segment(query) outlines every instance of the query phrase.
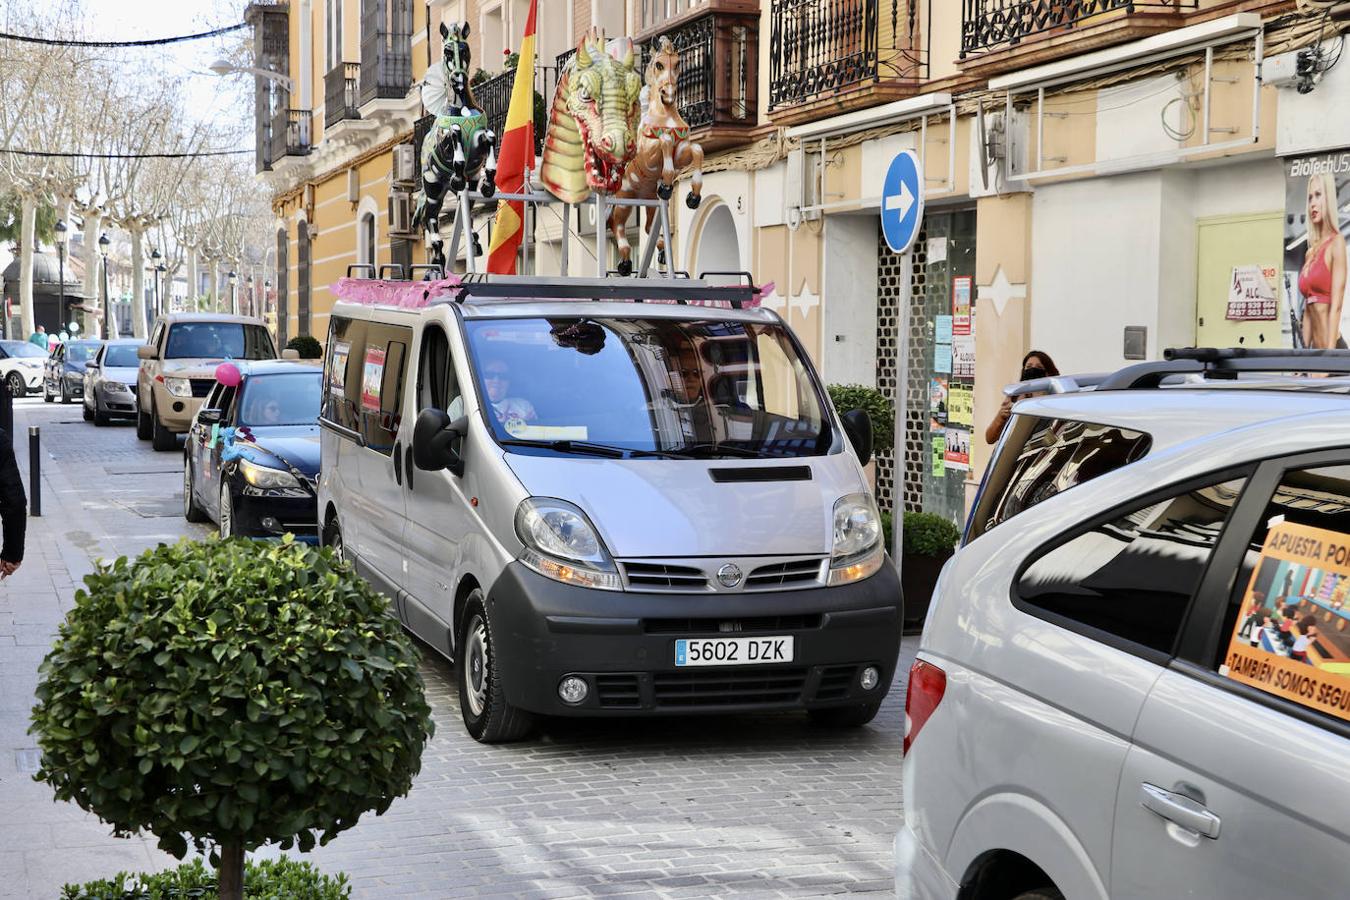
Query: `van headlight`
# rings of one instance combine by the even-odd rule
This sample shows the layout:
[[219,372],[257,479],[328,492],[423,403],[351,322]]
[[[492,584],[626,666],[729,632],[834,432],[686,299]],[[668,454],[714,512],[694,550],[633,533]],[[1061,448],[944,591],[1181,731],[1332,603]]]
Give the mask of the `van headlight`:
[[296,478],[289,472],[256,464],[244,459],[239,460],[239,470],[248,484],[261,489],[272,489],[297,488],[301,486]]
[[524,546],[518,559],[533,571],[557,581],[584,587],[612,590],[621,590],[621,582],[612,558],[585,514],[577,507],[565,501],[549,498],[526,498],[518,507],[515,518],[516,533]]
[[873,499],[869,493],[853,493],[836,500],[833,512],[833,540],[828,581],[829,585],[845,584],[862,580],[876,573],[884,562],[883,532],[880,515]]
[[163,377],[163,383],[166,390],[171,396],[181,398],[187,398],[192,396],[191,380],[187,378],[173,377]]

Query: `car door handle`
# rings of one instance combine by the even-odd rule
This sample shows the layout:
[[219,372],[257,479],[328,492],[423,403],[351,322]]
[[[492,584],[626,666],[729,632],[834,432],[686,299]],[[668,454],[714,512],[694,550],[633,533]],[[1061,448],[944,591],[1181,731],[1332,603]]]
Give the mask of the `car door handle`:
[[1220,833],[1220,818],[1197,801],[1182,794],[1170,791],[1148,783],[1141,783],[1140,802],[1144,808],[1188,830],[1212,839],[1217,839]]

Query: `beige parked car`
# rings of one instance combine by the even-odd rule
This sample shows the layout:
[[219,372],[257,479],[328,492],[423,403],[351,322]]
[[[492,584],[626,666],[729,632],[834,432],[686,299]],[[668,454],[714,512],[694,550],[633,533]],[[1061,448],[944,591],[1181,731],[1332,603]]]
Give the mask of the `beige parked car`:
[[215,383],[214,368],[225,360],[260,360],[277,358],[275,344],[261,319],[211,313],[163,315],[157,322],[148,344],[139,348],[137,437],[143,440],[152,439],[155,450],[171,450],[177,448],[177,436],[187,431],[198,408]]

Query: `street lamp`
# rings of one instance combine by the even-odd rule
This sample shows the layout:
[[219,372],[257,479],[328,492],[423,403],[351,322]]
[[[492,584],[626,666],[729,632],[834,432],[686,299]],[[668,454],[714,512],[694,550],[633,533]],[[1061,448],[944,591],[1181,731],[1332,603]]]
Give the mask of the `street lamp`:
[[238,310],[236,289],[237,281],[237,275],[233,270],[229,270],[227,278],[230,289],[231,301],[231,314],[238,315]]
[[103,336],[105,340],[109,339],[111,334],[110,327],[111,312],[108,285],[107,256],[111,241],[105,231],[97,241],[102,261],[103,324]]
[[261,68],[235,66],[223,58],[219,58],[209,66],[210,71],[218,75],[237,74],[252,74],[258,77],[275,81],[288,93],[292,91],[292,82],[289,77],[281,73]]
[[59,308],[60,326],[64,328],[67,321],[67,314],[64,286],[64,264],[67,247],[66,248],[67,233],[68,229],[64,220],[58,220],[54,227],[56,235],[56,247],[58,256],[59,280]]
[[248,316],[256,315],[255,306],[255,299],[253,285],[253,279],[252,275],[247,275],[246,280],[248,311]]
[[152,277],[153,287],[154,311],[157,316],[163,311],[160,308],[159,277],[159,272],[163,270],[163,266],[160,263],[162,256],[158,248],[153,248],[151,253],[152,269],[154,273]]

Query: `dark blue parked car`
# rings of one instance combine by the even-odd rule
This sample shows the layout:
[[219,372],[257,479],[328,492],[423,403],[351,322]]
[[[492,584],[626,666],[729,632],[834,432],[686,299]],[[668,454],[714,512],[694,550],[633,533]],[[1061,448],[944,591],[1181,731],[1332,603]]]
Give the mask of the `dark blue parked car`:
[[86,363],[93,358],[103,343],[98,340],[71,340],[55,347],[50,353],[44,367],[43,390],[44,400],[50,403],[59,397],[62,403],[69,403],[83,397]]

